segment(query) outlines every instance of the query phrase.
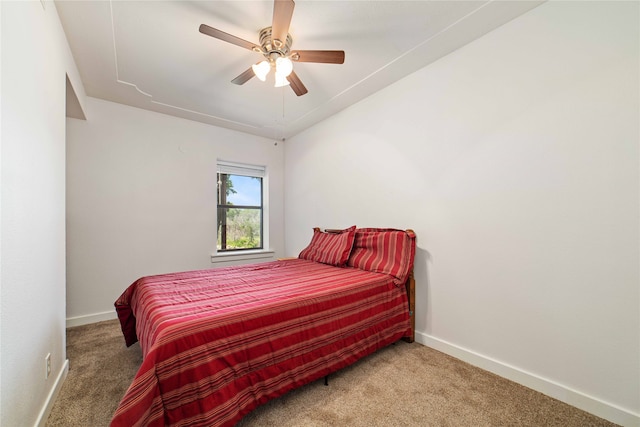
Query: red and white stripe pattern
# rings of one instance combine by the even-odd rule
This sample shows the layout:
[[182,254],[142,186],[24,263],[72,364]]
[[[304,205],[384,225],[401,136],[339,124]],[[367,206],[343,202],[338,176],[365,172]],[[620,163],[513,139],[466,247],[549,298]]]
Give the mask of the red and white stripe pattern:
[[115,303],[128,343],[135,342],[137,333],[144,357],[142,365],[114,415],[111,426],[232,426],[255,407],[298,387],[331,373],[411,333],[405,288],[395,286],[390,276],[349,268],[339,268],[305,260],[296,259],[252,265],[152,276],[140,279],[130,286]]
[[300,252],[299,258],[340,267],[345,266],[353,246],[356,226],[353,226],[338,233],[329,233],[323,232],[318,229],[314,229],[314,233],[310,244]]
[[376,272],[393,276],[397,285],[404,285],[413,267],[416,235],[413,231],[408,231],[384,228],[362,228],[356,230],[354,245],[346,265],[368,271]]

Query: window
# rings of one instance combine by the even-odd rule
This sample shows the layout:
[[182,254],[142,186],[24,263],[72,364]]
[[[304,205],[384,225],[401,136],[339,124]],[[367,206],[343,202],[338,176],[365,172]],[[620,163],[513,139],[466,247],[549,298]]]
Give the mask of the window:
[[218,161],[217,172],[217,248],[218,252],[257,249],[263,249],[263,179],[265,175],[265,168],[261,166],[245,165],[233,163]]

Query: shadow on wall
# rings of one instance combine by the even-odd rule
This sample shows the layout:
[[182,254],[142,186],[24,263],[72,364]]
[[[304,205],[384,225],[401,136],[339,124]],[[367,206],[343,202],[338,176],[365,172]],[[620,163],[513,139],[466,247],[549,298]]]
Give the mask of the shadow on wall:
[[431,254],[426,250],[417,246],[414,261],[414,275],[416,283],[416,331],[425,334],[430,334],[431,330],[431,309],[430,305],[431,301],[430,297],[430,283],[428,271],[428,264],[432,259]]

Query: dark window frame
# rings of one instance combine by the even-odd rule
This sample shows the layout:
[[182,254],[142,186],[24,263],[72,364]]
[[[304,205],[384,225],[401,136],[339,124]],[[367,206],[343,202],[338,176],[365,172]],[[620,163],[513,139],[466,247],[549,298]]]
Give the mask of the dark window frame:
[[[247,174],[217,172],[218,181],[217,190],[217,215],[216,244],[217,252],[230,252],[256,250],[260,250],[264,249],[264,177]],[[227,248],[228,243],[226,223],[227,215],[229,209],[242,209],[259,210],[259,246],[240,248]],[[235,205],[227,203],[227,194],[226,190],[227,180],[227,176],[240,176],[258,179],[260,184],[260,206],[248,205]],[[218,248],[218,241],[221,243]]]

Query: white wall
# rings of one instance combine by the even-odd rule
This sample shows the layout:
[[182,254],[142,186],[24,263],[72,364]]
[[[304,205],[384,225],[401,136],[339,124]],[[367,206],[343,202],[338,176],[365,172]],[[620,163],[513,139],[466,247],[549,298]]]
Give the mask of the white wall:
[[418,340],[482,366],[616,422],[631,426],[640,424],[639,167],[639,2],[549,2],[286,142],[285,153],[285,205],[287,254],[295,255],[309,242],[312,226],[337,228],[351,225],[413,228],[419,237],[416,261]]
[[115,315],[113,303],[129,284],[141,276],[177,271],[220,267],[210,261],[216,243],[216,160],[220,159],[267,166],[269,193],[269,247],[275,250],[274,257],[284,254],[283,211],[283,146],[267,139],[87,97],[86,104],[86,121],[68,119],[67,157],[67,316],[72,322],[81,323]]
[[[66,73],[78,89],[80,103],[84,93],[54,5],[50,2],[27,2],[0,2],[1,17],[2,99],[1,134],[1,199],[0,306],[0,426],[31,426],[43,419],[56,391],[62,382],[67,368],[65,345],[65,100]],[[51,353],[51,375],[45,380],[45,355]]]

